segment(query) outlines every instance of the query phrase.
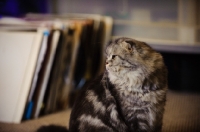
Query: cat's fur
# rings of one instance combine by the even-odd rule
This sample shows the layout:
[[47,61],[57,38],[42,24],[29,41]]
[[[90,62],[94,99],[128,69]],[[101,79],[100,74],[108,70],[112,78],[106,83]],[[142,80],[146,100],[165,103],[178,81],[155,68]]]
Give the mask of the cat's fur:
[[167,70],[164,64],[162,56],[145,43],[128,38],[118,38],[108,44],[106,48],[106,70],[103,75],[97,79],[87,87],[83,89],[74,106],[71,115],[69,129],[70,132],[157,132],[161,131],[164,108],[166,100],[167,82]]
[[162,56],[145,43],[129,38],[118,38],[109,43],[106,48],[106,69],[103,75],[98,78],[82,90],[76,101],[71,114],[69,128],[69,132],[157,132],[161,131],[164,108],[166,100],[167,84],[167,70],[164,64]]

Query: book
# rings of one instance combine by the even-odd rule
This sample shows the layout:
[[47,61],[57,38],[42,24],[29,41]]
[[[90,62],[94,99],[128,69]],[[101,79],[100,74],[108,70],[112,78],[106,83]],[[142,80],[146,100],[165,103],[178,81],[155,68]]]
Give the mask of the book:
[[15,32],[7,31],[0,31],[0,65],[0,73],[1,71],[0,78],[0,114],[0,121],[17,123],[21,122],[28,95],[31,85],[32,80],[35,70],[36,64],[42,41],[43,34],[44,33],[39,30],[35,31],[37,32],[31,32],[19,31],[21,32],[13,31]]
[[[40,68],[37,80],[35,80],[35,84],[32,88],[29,94],[29,99],[27,105],[26,110],[24,114],[24,118],[25,120],[39,117],[39,115],[44,104],[43,105],[44,98],[47,88],[51,70],[52,70],[52,67],[55,56],[55,54],[58,44],[60,40],[60,30],[63,29],[63,24],[59,22],[55,21],[54,24],[51,20],[51,26],[49,29],[50,32],[47,32],[44,33],[43,42],[44,42],[42,46],[47,48],[47,51],[43,53],[42,51],[42,53],[44,57],[44,60],[39,63],[43,65]],[[46,24],[42,21],[38,21],[37,19],[37,21],[38,25],[40,23]],[[33,22],[36,23],[36,21]],[[47,21],[46,21],[44,22],[49,22]],[[49,33],[50,33],[50,35],[49,37]]]
[[43,70],[45,70],[43,79],[39,94],[38,97],[36,105],[35,103],[36,107],[35,105],[36,109],[35,112],[33,116],[35,118],[39,117],[39,115],[41,108],[43,104],[43,101],[44,97],[47,87],[47,86],[49,79],[50,73],[52,69],[53,62],[55,55],[56,49],[59,41],[60,35],[60,31],[56,30],[52,32],[54,33],[53,34],[50,46],[51,46],[50,52],[46,68]]
[[[38,28],[47,29],[44,33],[43,40],[40,51],[36,66],[35,73],[33,78],[31,87],[24,114],[23,119],[25,120],[38,117],[40,112],[43,105],[43,101],[49,79],[49,77],[51,70],[52,64],[54,59],[55,53],[60,36],[60,31],[57,30],[62,30],[66,28],[60,21],[46,20],[45,21],[37,19],[33,20],[29,20],[23,19],[23,23],[21,19],[19,22],[18,18],[16,24],[15,22],[9,23],[10,19],[5,19],[4,21],[0,21],[0,23],[4,25],[3,26],[2,30],[17,31],[25,30],[28,31],[34,30]],[[50,40],[48,33],[52,32],[52,39]],[[14,20],[16,19],[11,19]],[[47,43],[48,40],[48,45]]]
[[[80,19],[65,17],[56,16],[52,15],[30,14],[29,14],[25,17],[30,20],[36,19],[35,20],[41,19],[42,20],[50,20],[59,19],[64,23],[73,23],[70,27],[67,34],[63,36],[67,41],[68,42],[61,43],[58,45],[58,49],[57,49],[53,67],[50,76],[50,78],[46,95],[45,104],[45,114],[50,113],[66,108],[68,105],[68,97],[71,90],[73,89],[75,83],[75,75],[78,69],[79,70],[81,70],[78,75],[82,77],[83,75],[84,77],[85,69],[82,68],[86,66],[85,61],[87,58],[80,61],[83,56],[85,56],[86,53],[84,49],[87,48],[82,44],[88,44],[88,43],[83,42],[83,37],[86,41],[85,36],[90,36],[85,32],[87,28],[86,26],[87,24],[86,19]],[[84,64],[83,65],[78,62],[83,62]],[[90,39],[88,39],[89,44],[90,42]],[[83,66],[79,69],[80,65]]]
[[108,16],[102,16],[102,19],[101,19],[104,24],[104,27],[103,28],[101,41],[100,50],[101,58],[100,56],[99,70],[98,68],[97,72],[98,70],[97,75],[100,75],[105,69],[105,54],[104,52],[106,44],[111,40],[113,25],[113,18]]
[[47,43],[49,36],[50,32],[47,30],[43,32],[43,35],[41,47],[39,53],[38,58],[36,63],[37,63],[35,70],[35,74],[34,74],[32,82],[31,87],[28,98],[26,111],[25,111],[24,115],[25,113],[24,117],[25,115],[24,119],[30,119],[31,117],[32,110],[35,103],[34,101],[33,103],[33,95],[35,91],[37,83],[38,83],[39,73],[41,69],[44,66],[41,64],[45,64],[43,63],[46,58],[45,57],[46,52],[48,47],[48,43]]
[[32,77],[26,94],[25,105],[23,106],[25,110],[22,115],[24,115],[24,119],[38,118],[41,115],[50,113],[65,109],[69,106],[70,98],[70,93],[77,90],[81,88],[90,80],[97,75],[103,68],[105,59],[102,51],[103,51],[105,44],[109,39],[112,29],[112,18],[106,16],[87,14],[70,14],[56,15],[32,14],[28,14],[23,18],[19,19],[13,18],[6,18],[0,19],[0,31],[5,32],[21,33],[25,32],[32,33],[36,33],[40,32],[41,34],[39,51],[37,51],[37,58],[34,63],[34,67],[33,72],[30,76]]
[[[73,27],[70,27],[72,28],[67,31],[72,33],[64,34],[62,34],[62,39],[66,39],[66,41],[60,42],[57,49],[56,54],[54,61],[54,65],[53,65],[52,69],[48,86],[49,90],[49,91],[46,103],[45,113],[51,113],[59,110],[60,109],[59,106],[61,103],[59,98],[62,97],[62,94],[67,93],[67,95],[68,95],[68,90],[71,88],[66,88],[66,77],[65,79],[66,74],[70,76],[70,77],[73,76],[73,69],[71,68],[73,63],[73,54],[75,54],[73,48],[74,50],[74,45],[72,45],[72,44],[74,40],[72,36],[74,31]],[[67,105],[67,99],[65,99],[69,96],[66,96],[65,95],[64,103],[65,101],[65,105]],[[70,80],[69,81],[70,84],[68,86],[72,84]],[[63,91],[65,88],[67,91]],[[68,38],[65,38],[66,37]]]
[[[48,101],[48,106],[55,104],[60,104],[59,106],[55,105],[51,112],[55,111],[56,107],[65,106],[67,106],[63,104],[66,104],[67,96],[69,96],[69,91],[72,92],[72,90],[76,90],[82,88],[85,84],[87,82],[100,73],[99,71],[103,72],[105,58],[104,56],[104,52],[101,52],[105,49],[105,44],[109,41],[112,30],[112,25],[113,21],[111,17],[98,15],[88,14],[75,14],[72,13],[68,14],[55,15],[49,14],[46,15],[42,14],[28,14],[25,16],[29,19],[34,19],[51,20],[58,19],[62,21],[62,22],[69,21],[76,25],[80,23],[81,31],[79,37],[77,37],[79,44],[78,48],[74,51],[72,48],[73,54],[72,52],[72,57],[73,57],[75,53],[76,55],[72,60],[69,67],[70,71],[65,74],[65,80],[62,79],[62,80],[60,84],[61,85],[56,87],[61,94],[58,94],[55,91],[50,94],[52,99],[52,101]],[[55,82],[53,83],[57,82],[56,79],[52,79]],[[55,89],[55,85],[54,88],[49,88],[51,89]],[[77,45],[74,42],[73,45]],[[73,31],[76,32],[76,29]],[[56,93],[56,94],[53,95],[53,93]],[[52,97],[54,96],[54,100]]]

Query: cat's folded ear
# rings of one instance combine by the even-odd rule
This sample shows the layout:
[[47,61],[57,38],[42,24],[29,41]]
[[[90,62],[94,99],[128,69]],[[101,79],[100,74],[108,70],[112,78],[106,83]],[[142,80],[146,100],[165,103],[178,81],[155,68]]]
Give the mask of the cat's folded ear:
[[135,43],[131,40],[124,40],[126,41],[122,42],[122,47],[131,52],[134,50]]

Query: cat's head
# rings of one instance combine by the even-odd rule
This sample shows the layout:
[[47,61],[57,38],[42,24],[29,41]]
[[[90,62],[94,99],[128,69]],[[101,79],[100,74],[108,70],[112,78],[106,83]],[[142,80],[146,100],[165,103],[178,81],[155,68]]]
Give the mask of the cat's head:
[[147,76],[153,72],[160,67],[164,67],[162,56],[145,43],[140,41],[135,40],[130,38],[119,38],[109,42],[109,43],[106,47],[106,68],[109,74],[110,74],[117,77],[122,77],[122,78],[126,75],[138,75]]

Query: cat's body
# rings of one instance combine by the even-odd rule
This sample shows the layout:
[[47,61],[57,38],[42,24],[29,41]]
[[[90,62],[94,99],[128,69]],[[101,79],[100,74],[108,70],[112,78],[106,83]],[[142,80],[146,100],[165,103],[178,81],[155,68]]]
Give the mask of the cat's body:
[[71,132],[144,132],[157,132],[161,131],[162,125],[162,121],[165,103],[166,99],[167,83],[167,71],[165,66],[163,62],[162,56],[147,45],[145,43],[128,38],[119,38],[109,43],[106,49],[107,60],[106,63],[106,70],[102,76],[97,79],[87,87],[83,89],[74,106],[71,114],[69,130]]

